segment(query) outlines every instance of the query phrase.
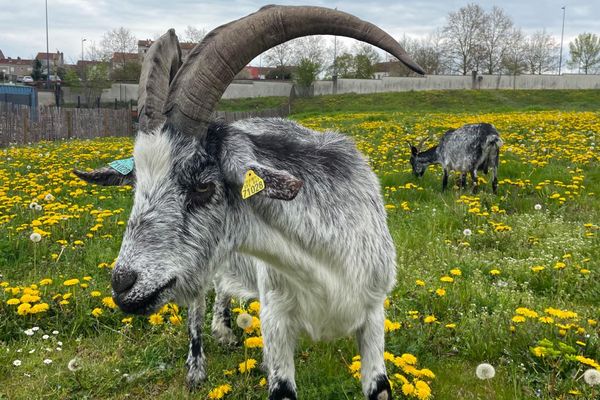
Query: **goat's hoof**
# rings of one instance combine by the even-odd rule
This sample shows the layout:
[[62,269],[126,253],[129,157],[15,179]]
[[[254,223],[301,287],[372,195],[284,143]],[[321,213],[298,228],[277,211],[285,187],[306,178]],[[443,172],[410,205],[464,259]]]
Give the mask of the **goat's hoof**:
[[197,365],[197,364],[190,366],[188,363],[187,367],[188,369],[186,377],[186,383],[188,390],[192,391],[198,388],[201,384],[207,377],[206,370],[204,365]]
[[213,329],[212,334],[217,341],[220,345],[229,347],[230,346],[234,346],[239,343],[237,338],[231,329],[222,329],[224,330],[214,331]]

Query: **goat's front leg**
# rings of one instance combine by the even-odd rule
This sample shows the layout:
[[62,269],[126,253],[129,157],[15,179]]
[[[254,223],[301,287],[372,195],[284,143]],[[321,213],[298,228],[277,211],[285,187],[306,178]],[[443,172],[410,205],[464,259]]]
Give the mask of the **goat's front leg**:
[[188,306],[188,329],[190,341],[188,354],[186,362],[186,366],[188,370],[186,380],[189,389],[195,389],[206,377],[206,362],[202,344],[202,329],[204,324],[205,306],[205,296],[203,292]]
[[372,310],[367,317],[364,324],[357,332],[357,338],[359,350],[361,358],[361,377],[363,392],[368,400],[392,400],[392,394],[391,387],[386,372],[384,357],[384,310],[382,305]]
[[444,169],[443,172],[442,190],[442,192],[446,190],[448,183],[448,170],[446,169]]
[[462,174],[461,172],[461,180],[460,182],[462,190],[467,188],[467,175],[464,171]]
[[493,176],[492,183],[492,189],[494,194],[497,194],[498,181],[497,176],[497,166],[493,166],[495,167],[492,167],[492,172]]
[[211,326],[212,335],[217,341],[223,345],[232,345],[237,343],[237,339],[231,328],[231,323],[230,308],[231,296],[225,294],[218,290],[218,286],[215,284],[216,291],[213,309],[213,314]]
[[261,321],[261,328],[264,344],[263,351],[264,363],[268,371],[269,393],[269,400],[297,400],[295,378],[294,351],[298,333],[291,323],[287,315],[270,306],[264,299],[261,303],[261,309],[260,313]]
[[479,188],[478,185],[478,181],[477,170],[475,169],[470,172],[473,185],[472,193],[475,194],[477,193]]

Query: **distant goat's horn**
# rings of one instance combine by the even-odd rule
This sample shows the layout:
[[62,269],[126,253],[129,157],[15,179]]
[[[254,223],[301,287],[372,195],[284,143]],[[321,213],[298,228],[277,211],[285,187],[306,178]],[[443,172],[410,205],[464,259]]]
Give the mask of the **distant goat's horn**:
[[302,6],[265,6],[255,13],[217,28],[208,34],[202,42],[193,49],[180,69],[170,88],[164,110],[168,122],[183,133],[201,136],[205,134],[214,109],[225,90],[237,73],[253,59],[263,52],[286,41],[303,36],[325,34],[351,37],[374,45],[392,54],[408,67],[419,74],[424,74],[422,68],[413,62],[398,42],[378,27],[346,13],[327,8]]

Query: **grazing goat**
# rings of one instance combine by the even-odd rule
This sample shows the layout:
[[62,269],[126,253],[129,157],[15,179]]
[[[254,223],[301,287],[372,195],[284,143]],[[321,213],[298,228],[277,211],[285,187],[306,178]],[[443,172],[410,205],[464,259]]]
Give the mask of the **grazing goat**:
[[350,139],[336,132],[317,133],[285,119],[250,119],[229,124],[213,123],[210,116],[227,86],[247,63],[268,49],[296,37],[317,34],[342,35],[362,40],[388,51],[414,71],[423,73],[394,39],[373,25],[348,14],[319,7],[267,6],[248,16],[215,29],[181,62],[181,53],[173,29],[156,41],[145,56],[140,83],[140,129],[134,145],[135,170],[124,174],[108,167],[89,172],[75,171],[85,181],[103,184],[135,184],[134,202],[112,277],[113,298],[125,313],[151,313],[172,299],[190,305],[188,326],[191,338],[187,362],[187,383],[193,387],[207,376],[200,334],[203,323],[206,291],[214,285],[217,293],[212,331],[222,342],[234,341],[229,324],[229,297],[259,298],[264,357],[269,383],[269,399],[297,399],[293,354],[298,335],[303,331],[316,340],[356,335],[362,363],[362,388],[367,399],[392,399],[384,361],[384,299],[395,284],[396,250],[387,227],[385,210],[378,179]]
[[446,189],[448,181],[448,173],[453,170],[461,172],[461,187],[466,188],[466,173],[470,173],[473,183],[473,192],[477,193],[478,187],[477,171],[481,169],[486,175],[491,167],[493,176],[492,183],[493,192],[497,193],[497,171],[499,160],[499,149],[503,144],[498,132],[493,125],[485,123],[468,124],[454,130],[447,131],[441,139],[439,144],[421,153],[418,148],[422,147],[423,141],[416,147],[410,144],[411,154],[410,162],[414,174],[419,177],[423,176],[428,166],[432,164],[441,164],[444,173],[443,178],[442,191]]

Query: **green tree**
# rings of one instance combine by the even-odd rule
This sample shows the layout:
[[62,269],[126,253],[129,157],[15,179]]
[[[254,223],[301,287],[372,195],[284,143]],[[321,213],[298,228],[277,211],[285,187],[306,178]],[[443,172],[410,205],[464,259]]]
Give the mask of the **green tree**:
[[332,66],[331,75],[337,74],[339,78],[350,78],[354,77],[354,56],[349,53],[343,53],[335,59],[334,65]]
[[578,67],[586,74],[593,71],[600,63],[600,40],[597,35],[590,33],[582,33],[575,38],[574,41],[569,43],[569,47],[571,55],[571,59],[569,62],[570,67]]
[[111,73],[111,79],[115,81],[132,81],[139,82],[141,71],[141,63],[137,62],[127,62],[122,66],[114,69]]
[[307,58],[302,58],[299,62],[297,67],[293,75],[295,81],[299,87],[303,88],[305,94],[308,94],[308,91],[313,82],[315,81],[320,71],[320,66],[318,63]]
[[363,54],[357,54],[354,58],[354,78],[359,79],[372,79],[374,72],[374,66],[371,60],[367,55]]
[[38,81],[42,79],[42,78],[43,71],[42,64],[39,59],[34,59],[32,67],[32,71],[31,75],[34,81]]
[[80,87],[81,85],[80,79],[74,69],[68,69],[62,78],[63,82],[65,86],[74,87]]

